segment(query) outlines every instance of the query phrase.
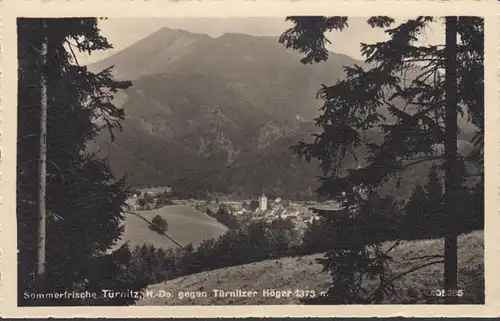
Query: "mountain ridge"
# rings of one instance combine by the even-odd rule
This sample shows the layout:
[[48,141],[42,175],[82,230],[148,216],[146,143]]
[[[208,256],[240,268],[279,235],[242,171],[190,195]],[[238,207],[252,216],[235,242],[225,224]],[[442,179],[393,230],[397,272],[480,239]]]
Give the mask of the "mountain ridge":
[[[277,41],[278,37],[261,37],[228,32],[218,37],[162,28],[117,53],[90,66],[92,72],[114,65],[114,73],[117,78],[132,80],[133,86],[119,95],[118,106],[125,110],[126,118],[123,122],[123,132],[117,133],[115,143],[107,143],[107,134],[100,135],[92,148],[101,150],[101,155],[108,156],[111,167],[118,176],[127,174],[131,185],[186,183],[193,180],[193,170],[204,176],[203,188],[213,180],[226,191],[250,189],[255,192],[265,186],[274,189],[268,177],[275,176],[266,165],[280,163],[278,170],[288,176],[300,174],[303,170],[311,172],[308,186],[316,183],[316,169],[297,160],[285,145],[295,143],[287,137],[306,138],[312,126],[312,119],[318,115],[320,105],[316,100],[316,92],[322,83],[336,80],[335,72],[340,75],[341,66],[305,66],[300,63],[298,54],[281,46]],[[253,183],[244,178],[250,175],[255,179]],[[207,150],[212,150],[214,155],[209,156]],[[352,65],[356,60],[348,60]]]
[[109,157],[110,165],[117,176],[127,174],[131,185],[142,186],[150,184],[175,185],[180,189],[201,197],[208,191],[246,195],[260,194],[263,189],[294,198],[302,197],[317,186],[320,173],[317,163],[307,164],[295,157],[288,147],[303,139],[310,140],[312,134],[319,130],[314,125],[314,118],[319,115],[322,102],[318,101],[316,95],[322,84],[332,84],[344,77],[343,66],[363,63],[344,55],[330,54],[330,58],[322,64],[305,65],[300,63],[300,56],[294,51],[286,49],[277,42],[278,37],[261,37],[228,33],[215,38],[185,31],[163,28],[119,52],[89,67],[90,71],[115,65],[115,75],[132,80],[133,86],[118,95],[117,106],[124,109],[126,117],[122,125],[124,130],[116,135],[116,142],[109,143],[105,133],[90,147]]

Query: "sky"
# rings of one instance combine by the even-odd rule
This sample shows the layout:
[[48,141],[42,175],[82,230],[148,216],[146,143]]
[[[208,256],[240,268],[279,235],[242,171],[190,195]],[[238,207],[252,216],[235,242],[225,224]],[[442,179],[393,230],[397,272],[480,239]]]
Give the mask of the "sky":
[[[223,18],[113,18],[98,21],[101,32],[113,46],[113,49],[93,53],[91,56],[79,55],[79,62],[85,65],[105,58],[129,46],[153,33],[164,26],[173,29],[180,29],[195,33],[203,33],[213,37],[217,37],[225,33],[239,33],[257,36],[279,36],[288,28],[292,26],[291,22],[286,22],[284,18],[255,17]],[[389,39],[382,29],[369,27],[366,23],[366,18],[349,18],[349,27],[341,32],[333,32],[327,36],[332,42],[329,49],[334,52],[348,55],[356,59],[362,59],[360,52],[360,43],[372,43]],[[437,44],[444,43],[444,26],[440,23],[435,23],[422,39],[422,43]],[[396,19],[396,22],[403,22],[406,18]]]

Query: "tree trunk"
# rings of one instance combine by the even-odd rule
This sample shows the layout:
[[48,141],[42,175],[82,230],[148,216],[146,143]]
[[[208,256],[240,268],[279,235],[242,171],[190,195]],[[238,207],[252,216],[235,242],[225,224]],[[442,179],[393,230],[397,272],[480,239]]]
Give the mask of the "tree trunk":
[[47,76],[46,72],[47,48],[47,38],[46,23],[45,19],[42,19],[42,31],[43,38],[41,46],[40,69],[40,125],[38,175],[38,216],[39,220],[38,225],[37,263],[36,278],[36,283],[39,290],[44,288],[45,282],[46,245],[46,167],[47,149],[46,145],[47,127]]
[[445,184],[444,207],[446,215],[444,265],[444,283],[447,296],[445,302],[452,304],[457,302],[456,292],[457,288],[457,240],[456,223],[454,217],[456,212],[454,208],[454,198],[457,188],[457,133],[458,129],[457,124],[457,60],[456,56],[457,52],[457,17],[446,17],[446,46],[445,50],[446,80],[445,90],[446,94],[445,147]]

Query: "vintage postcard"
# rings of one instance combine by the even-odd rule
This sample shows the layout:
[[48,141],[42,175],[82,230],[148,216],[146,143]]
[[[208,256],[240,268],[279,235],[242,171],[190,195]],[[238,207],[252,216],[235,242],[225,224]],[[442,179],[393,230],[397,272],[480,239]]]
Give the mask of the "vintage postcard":
[[107,1],[5,1],[2,14],[1,99],[1,266],[1,316],[196,317],[243,316],[500,316],[499,235],[498,186],[499,103],[498,99],[499,43],[499,7],[496,2],[358,1],[271,2],[259,1]]

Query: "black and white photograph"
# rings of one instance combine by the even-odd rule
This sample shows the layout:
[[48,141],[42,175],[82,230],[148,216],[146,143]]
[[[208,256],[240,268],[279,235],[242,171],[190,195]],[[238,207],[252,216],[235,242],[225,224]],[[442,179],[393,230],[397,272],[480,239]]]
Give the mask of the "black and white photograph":
[[17,17],[17,157],[16,164],[17,286],[18,307],[112,306],[404,305],[485,305],[484,110],[484,16],[299,16],[267,17],[93,17]]

